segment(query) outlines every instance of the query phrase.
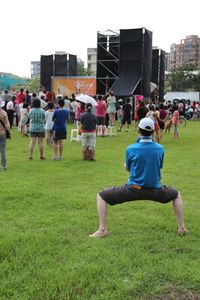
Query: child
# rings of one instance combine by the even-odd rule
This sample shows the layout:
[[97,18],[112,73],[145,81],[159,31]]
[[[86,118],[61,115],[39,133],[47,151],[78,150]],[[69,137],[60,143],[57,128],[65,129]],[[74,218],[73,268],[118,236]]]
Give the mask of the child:
[[54,106],[53,102],[48,102],[47,106],[48,110],[45,113],[45,123],[46,139],[47,145],[51,146],[53,143],[53,130],[52,130],[54,123],[52,120],[54,111]]
[[178,128],[179,122],[179,114],[178,107],[177,105],[173,105],[172,110],[173,113],[172,118],[172,123],[174,130],[174,139],[179,138]]
[[23,135],[24,136],[28,137],[27,129],[28,117],[28,103],[25,102],[25,104],[24,102],[20,113],[20,115],[21,131]]
[[147,117],[149,117],[154,123],[155,128],[154,133],[156,137],[156,142],[160,143],[160,127],[158,121],[160,117],[159,111],[157,109],[155,112],[155,106],[151,104],[148,108],[149,110],[146,116]]

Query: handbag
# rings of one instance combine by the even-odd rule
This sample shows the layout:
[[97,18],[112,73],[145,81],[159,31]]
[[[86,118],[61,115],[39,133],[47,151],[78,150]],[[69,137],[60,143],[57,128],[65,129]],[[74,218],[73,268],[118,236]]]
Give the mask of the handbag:
[[11,139],[11,134],[9,130],[7,130],[2,120],[0,120],[1,123],[4,128],[5,128],[6,132],[6,137],[7,139]]

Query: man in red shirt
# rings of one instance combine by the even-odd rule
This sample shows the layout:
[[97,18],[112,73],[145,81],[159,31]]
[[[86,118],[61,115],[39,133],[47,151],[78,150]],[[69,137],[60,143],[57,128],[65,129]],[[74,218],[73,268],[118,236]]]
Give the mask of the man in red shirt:
[[17,95],[16,103],[18,104],[22,103],[22,99],[26,99],[26,93],[25,95],[24,90],[25,89],[21,88],[19,93]]
[[47,91],[45,96],[46,96],[47,101],[52,101],[54,97],[54,95],[52,91],[50,90],[52,89],[48,89],[48,91]]

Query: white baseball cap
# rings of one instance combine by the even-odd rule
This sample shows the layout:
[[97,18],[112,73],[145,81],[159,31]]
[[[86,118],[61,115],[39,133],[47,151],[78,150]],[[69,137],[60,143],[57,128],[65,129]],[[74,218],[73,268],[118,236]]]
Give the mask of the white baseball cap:
[[153,131],[155,130],[154,123],[151,118],[146,117],[146,118],[141,119],[138,126],[139,128],[144,130],[147,131]]

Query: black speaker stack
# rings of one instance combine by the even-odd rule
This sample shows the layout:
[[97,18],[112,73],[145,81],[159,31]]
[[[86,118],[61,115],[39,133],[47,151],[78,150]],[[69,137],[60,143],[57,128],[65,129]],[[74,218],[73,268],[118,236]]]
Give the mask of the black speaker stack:
[[51,89],[51,80],[52,76],[77,76],[77,57],[76,55],[68,54],[56,54],[54,55],[41,55],[40,64],[40,81],[41,87],[42,87],[47,90],[47,89]]

